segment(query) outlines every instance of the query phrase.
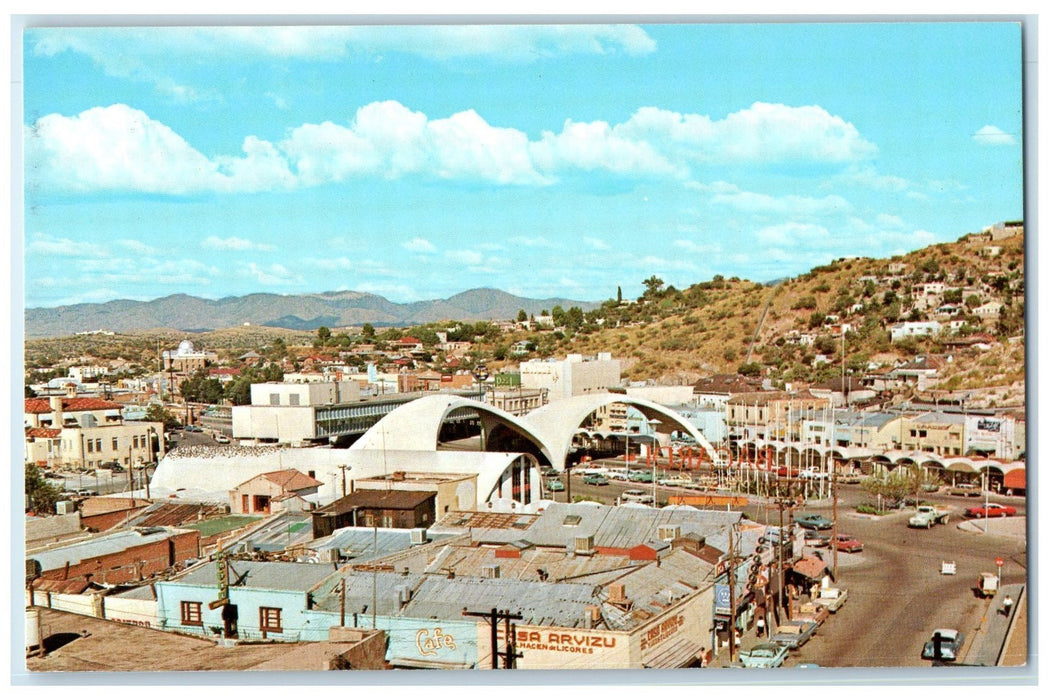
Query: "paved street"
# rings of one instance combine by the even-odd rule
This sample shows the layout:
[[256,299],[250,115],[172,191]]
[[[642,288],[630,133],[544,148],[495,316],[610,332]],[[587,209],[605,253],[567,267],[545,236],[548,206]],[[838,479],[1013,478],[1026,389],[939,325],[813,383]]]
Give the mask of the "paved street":
[[[978,574],[984,571],[995,572],[995,557],[1006,559],[1002,571],[1003,585],[1025,583],[1025,517],[970,521],[962,516],[966,508],[982,504],[985,500],[936,494],[923,497],[953,511],[949,523],[926,530],[906,527],[911,509],[880,517],[857,514],[854,507],[865,497],[859,485],[842,485],[839,491],[839,532],[850,534],[864,543],[864,551],[857,553],[838,552],[838,582],[849,590],[848,603],[822,626],[812,641],[790,655],[787,666],[811,662],[830,667],[929,667],[931,662],[921,659],[922,647],[936,627],[953,627],[966,634],[965,653],[993,617],[992,602],[976,596],[973,590]],[[571,496],[592,498],[610,505],[624,489],[635,488],[651,492],[652,485],[613,481],[607,486],[584,485],[580,475],[572,474]],[[779,511],[755,502],[744,509],[749,518],[774,525],[779,523]],[[832,504],[829,500],[812,503],[798,510],[832,516]],[[1023,498],[991,497],[991,501],[1016,506],[1022,516],[1025,506]],[[832,569],[833,554],[830,550],[807,548],[807,553],[818,552]],[[942,561],[955,561],[956,575],[941,574]],[[660,501],[673,489],[658,487]],[[555,499],[565,502],[568,493],[558,492]],[[982,532],[986,523],[989,534]]]

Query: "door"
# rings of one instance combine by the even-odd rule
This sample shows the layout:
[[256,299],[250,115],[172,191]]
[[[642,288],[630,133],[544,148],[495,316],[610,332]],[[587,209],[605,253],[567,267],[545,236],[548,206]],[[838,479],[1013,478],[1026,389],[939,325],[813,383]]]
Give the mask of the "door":
[[237,638],[238,634],[238,626],[237,628],[238,614],[237,605],[231,604],[226,604],[222,610],[222,617],[224,625],[224,633],[226,638]]

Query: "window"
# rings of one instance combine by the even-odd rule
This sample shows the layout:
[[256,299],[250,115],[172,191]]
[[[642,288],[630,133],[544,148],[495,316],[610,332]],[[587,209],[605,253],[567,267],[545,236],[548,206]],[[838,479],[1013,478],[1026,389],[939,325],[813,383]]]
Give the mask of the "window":
[[292,394],[289,396],[290,406],[300,406],[300,398],[298,394]]
[[259,624],[260,630],[264,633],[269,632],[278,633],[282,633],[281,609],[277,608],[259,607]]
[[93,453],[94,451],[94,445],[93,440],[87,440],[86,445],[88,454],[89,453]]
[[115,451],[119,449],[118,437],[113,437],[112,440],[112,449]]
[[280,405],[280,400],[279,394],[275,393],[271,393],[269,396],[271,406],[275,406]]
[[97,452],[102,452],[102,439],[98,437],[95,441],[95,448]]
[[202,615],[202,602],[183,601],[180,603],[181,613],[181,625],[192,625],[203,626]]

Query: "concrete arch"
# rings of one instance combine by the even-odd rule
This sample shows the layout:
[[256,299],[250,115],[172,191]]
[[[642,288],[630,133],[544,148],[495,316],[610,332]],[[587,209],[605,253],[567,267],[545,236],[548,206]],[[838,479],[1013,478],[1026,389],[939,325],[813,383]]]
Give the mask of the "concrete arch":
[[535,455],[552,464],[554,456],[541,436],[533,427],[514,416],[490,405],[467,398],[449,394],[436,394],[415,400],[396,408],[380,420],[348,449],[352,450],[396,450],[433,451],[437,450],[441,426],[452,412],[468,409],[475,411],[480,419],[484,437],[503,430],[528,441],[535,448]]
[[566,458],[571,446],[573,436],[586,418],[599,408],[616,403],[624,404],[637,410],[648,419],[658,419],[661,423],[659,433],[668,433],[675,430],[689,434],[712,458],[716,455],[716,450],[703,434],[678,413],[654,402],[618,393],[602,392],[571,397],[548,404],[532,411],[521,418],[521,422],[532,427],[536,434],[542,437],[544,444],[548,446],[552,457],[551,464],[556,469],[563,470]]

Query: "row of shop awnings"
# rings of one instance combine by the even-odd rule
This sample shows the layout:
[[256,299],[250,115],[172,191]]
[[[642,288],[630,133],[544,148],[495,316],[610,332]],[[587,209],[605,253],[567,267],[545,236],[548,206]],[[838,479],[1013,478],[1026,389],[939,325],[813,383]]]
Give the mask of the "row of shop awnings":
[[752,447],[759,452],[769,448],[774,449],[777,455],[789,450],[802,454],[809,452],[819,455],[821,459],[831,455],[841,460],[864,460],[882,463],[893,466],[899,466],[908,463],[926,467],[939,468],[951,471],[978,473],[995,470],[1004,475],[1017,471],[1025,471],[1027,464],[1023,461],[1013,461],[1005,462],[993,459],[938,455],[930,452],[893,450],[877,451],[868,448],[852,447],[828,446],[816,443],[789,443],[785,441],[769,440],[740,440],[735,443],[740,447]]

